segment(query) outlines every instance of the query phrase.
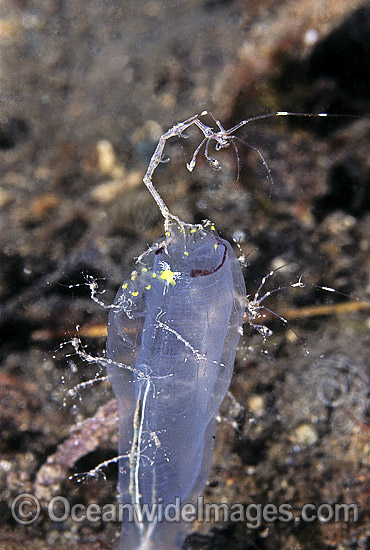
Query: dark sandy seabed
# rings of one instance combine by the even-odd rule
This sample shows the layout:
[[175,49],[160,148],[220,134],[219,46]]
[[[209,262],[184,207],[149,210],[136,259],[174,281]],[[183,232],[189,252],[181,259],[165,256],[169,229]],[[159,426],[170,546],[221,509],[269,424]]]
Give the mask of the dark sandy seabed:
[[174,140],[166,149],[171,161],[159,168],[155,182],[173,212],[189,223],[211,218],[223,238],[238,238],[249,263],[245,271],[248,293],[253,296],[264,274],[284,265],[266,284],[266,290],[295,283],[303,273],[303,282],[337,289],[338,294],[311,287],[281,290],[265,302],[268,308],[290,321],[287,325],[268,312],[266,322],[274,334],[265,340],[246,323],[238,354],[231,389],[239,406],[226,401],[221,412],[226,420],[218,426],[214,464],[206,492],[206,502],[291,504],[297,513],[304,503],[358,503],[358,522],[264,522],[255,530],[242,523],[196,525],[184,548],[195,550],[369,549],[370,450],[369,435],[369,314],[370,222],[369,105],[370,5],[356,1],[230,0],[114,1],[12,0],[0,2],[1,104],[0,127],[1,182],[0,191],[0,336],[1,340],[0,405],[0,549],[113,549],[119,529],[118,524],[52,523],[44,513],[30,528],[16,524],[9,508],[14,497],[23,492],[37,493],[43,503],[55,494],[83,504],[115,502],[117,475],[114,465],[106,470],[106,477],[80,484],[68,478],[116,455],[117,439],[111,389],[98,383],[73,398],[66,395],[78,382],[92,379],[98,366],[84,364],[67,344],[79,324],[81,338],[91,354],[103,354],[107,312],[92,301],[83,275],[97,277],[107,303],[111,302],[119,285],[129,275],[135,258],[162,234],[163,226],[157,207],[141,181],[159,135],[175,123],[205,109],[212,110],[227,128],[248,116],[274,111],[325,112],[357,116],[324,119],[284,118],[262,120],[242,129],[237,135],[260,149],[272,172],[273,186],[257,153],[239,143],[240,178],[233,147],[217,155],[224,169],[215,173],[201,157],[192,175],[185,166],[199,142],[199,133],[190,131],[188,140]]

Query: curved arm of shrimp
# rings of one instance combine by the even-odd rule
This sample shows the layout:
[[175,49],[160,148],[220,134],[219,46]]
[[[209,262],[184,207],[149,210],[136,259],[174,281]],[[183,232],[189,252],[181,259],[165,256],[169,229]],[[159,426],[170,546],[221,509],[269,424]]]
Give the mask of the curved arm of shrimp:
[[208,111],[204,112],[201,115],[206,114],[212,118],[217,125],[219,129],[222,134],[227,135],[230,133],[226,131],[220,122],[212,112]]
[[211,167],[213,169],[217,171],[220,171],[222,168],[221,163],[215,158],[209,155],[209,147],[210,139],[212,138],[208,138],[206,142],[205,153],[205,158],[208,160]]
[[272,187],[273,183],[273,178],[271,172],[271,170],[268,165],[264,157],[259,149],[251,144],[235,136],[233,136],[235,140],[237,140],[245,145],[254,151],[258,154],[265,168],[267,173],[267,177]]
[[235,152],[237,161],[237,178],[236,182],[238,183],[240,178],[240,161],[239,152],[237,146],[236,146],[234,138],[231,138],[231,142]]
[[187,170],[188,168],[189,172],[192,172],[196,164],[196,158],[200,150],[206,141],[207,141],[207,145],[208,147],[209,138],[207,138],[205,137],[196,149],[194,153],[190,162],[188,163],[187,164]]

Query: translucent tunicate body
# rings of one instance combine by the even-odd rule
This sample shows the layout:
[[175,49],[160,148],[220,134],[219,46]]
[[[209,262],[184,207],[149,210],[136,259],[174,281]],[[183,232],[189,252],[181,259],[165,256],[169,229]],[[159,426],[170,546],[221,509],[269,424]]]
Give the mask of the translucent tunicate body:
[[[211,468],[215,430],[215,418],[230,384],[237,345],[241,334],[246,300],[245,284],[239,263],[229,243],[218,236],[211,223],[207,222],[203,226],[172,223],[166,232],[166,238],[143,256],[128,281],[121,285],[109,317],[108,328],[107,356],[111,363],[108,373],[118,404],[120,437],[119,486],[121,503],[155,510],[152,505],[176,505],[182,507],[188,503],[194,503],[203,492]],[[180,549],[191,524],[180,521],[162,521],[157,507],[157,513],[150,518],[137,516],[135,521],[130,521],[129,514],[124,514],[121,544],[123,550],[171,550]]]

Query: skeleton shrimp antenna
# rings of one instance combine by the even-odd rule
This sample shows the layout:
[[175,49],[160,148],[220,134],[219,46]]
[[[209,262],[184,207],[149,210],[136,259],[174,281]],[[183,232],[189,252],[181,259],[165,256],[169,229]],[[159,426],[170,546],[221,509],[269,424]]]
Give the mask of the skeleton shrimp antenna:
[[329,115],[326,113],[302,113],[283,111],[277,111],[275,112],[267,113],[251,117],[240,122],[238,124],[226,131],[226,136],[228,137],[241,127],[251,122],[268,118],[282,116],[307,117],[326,117],[343,116],[341,115]]

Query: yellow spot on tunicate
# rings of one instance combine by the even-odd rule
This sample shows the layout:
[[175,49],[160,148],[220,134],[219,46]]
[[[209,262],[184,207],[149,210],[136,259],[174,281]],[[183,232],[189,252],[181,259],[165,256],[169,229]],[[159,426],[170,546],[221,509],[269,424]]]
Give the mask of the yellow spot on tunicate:
[[168,238],[170,236],[170,232],[169,231],[165,231],[167,232],[165,233]]
[[168,282],[169,284],[174,285],[176,284],[176,282],[174,278],[175,272],[171,271],[168,267],[166,270],[162,270],[160,273],[160,278]]
[[145,287],[148,291],[149,290],[151,289],[151,285],[150,284]]
[[142,268],[142,272],[144,273],[148,271],[147,268],[143,267],[145,268]]
[[131,280],[134,281],[136,278],[136,273],[133,273],[131,276]]
[[185,250],[184,255],[188,256],[190,254],[186,251]]
[[132,296],[136,297],[136,295],[137,297],[139,293],[137,292],[139,291],[133,291],[135,292],[131,292]]
[[153,273],[152,276],[154,278],[157,276],[156,273]]
[[218,246],[216,243],[214,246],[215,251],[216,249],[217,251]]
[[196,228],[192,228],[190,231],[191,234],[192,232],[192,234],[196,232],[197,231]]
[[215,227],[212,223],[211,228],[212,229],[210,230],[215,231]]
[[124,283],[123,285],[123,289],[126,290],[128,286],[128,283]]

